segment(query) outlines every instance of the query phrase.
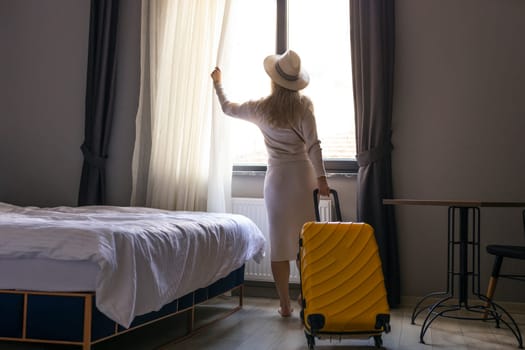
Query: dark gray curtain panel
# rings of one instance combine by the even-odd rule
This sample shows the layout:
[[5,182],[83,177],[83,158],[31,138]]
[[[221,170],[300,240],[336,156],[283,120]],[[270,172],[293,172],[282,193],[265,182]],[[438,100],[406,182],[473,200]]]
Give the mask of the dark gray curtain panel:
[[392,198],[391,137],[392,104],[393,96],[394,46],[394,0],[350,0],[350,18],[353,80],[354,88],[357,159],[359,167],[357,182],[357,221],[367,222],[374,227],[382,261],[390,307],[397,307],[400,302],[400,275],[396,224],[392,206],[384,206],[381,201],[385,198]]
[[100,205],[105,204],[105,172],[112,125],[115,91],[117,30],[118,26],[119,0],[91,0],[89,36],[87,79],[85,106],[85,120],[84,141],[81,147],[84,159],[80,184],[78,205]]

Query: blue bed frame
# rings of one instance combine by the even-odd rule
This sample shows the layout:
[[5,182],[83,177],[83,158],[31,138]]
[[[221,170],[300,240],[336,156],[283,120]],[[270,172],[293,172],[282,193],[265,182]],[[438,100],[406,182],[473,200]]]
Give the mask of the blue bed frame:
[[0,341],[14,341],[40,343],[69,344],[82,346],[82,350],[90,350],[92,345],[138,328],[183,312],[188,312],[188,319],[187,334],[191,334],[194,330],[194,306],[232,290],[239,290],[239,304],[230,313],[234,312],[242,308],[244,275],[244,265],[225,277],[210,285],[190,293],[166,305],[158,311],[136,317],[129,328],[125,328],[108,318],[95,307],[96,295],[92,292],[63,292],[57,293],[11,290],[0,290]]

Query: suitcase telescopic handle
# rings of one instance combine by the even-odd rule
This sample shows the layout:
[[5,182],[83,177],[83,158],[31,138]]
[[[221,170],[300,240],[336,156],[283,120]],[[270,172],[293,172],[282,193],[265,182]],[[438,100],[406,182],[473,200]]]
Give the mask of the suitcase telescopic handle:
[[[333,189],[330,189],[330,195],[333,197],[334,201],[334,205],[336,213],[336,221],[342,221],[342,217],[341,212],[339,200],[337,191]],[[313,192],[313,197],[316,220],[316,221],[320,221],[319,204],[319,189],[315,189]]]

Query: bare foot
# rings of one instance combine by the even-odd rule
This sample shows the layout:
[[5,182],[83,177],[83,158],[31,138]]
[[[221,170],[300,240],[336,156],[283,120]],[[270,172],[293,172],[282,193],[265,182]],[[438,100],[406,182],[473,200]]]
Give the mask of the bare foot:
[[282,317],[290,317],[292,315],[293,309],[291,307],[285,308],[280,307],[278,310],[278,312],[281,316]]

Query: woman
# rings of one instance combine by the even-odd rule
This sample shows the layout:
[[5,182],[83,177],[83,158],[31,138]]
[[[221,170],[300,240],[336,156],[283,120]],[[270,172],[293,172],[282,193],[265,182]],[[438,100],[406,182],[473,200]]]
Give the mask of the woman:
[[263,134],[268,154],[268,165],[264,185],[264,199],[268,214],[272,271],[280,301],[279,313],[284,317],[289,317],[293,311],[291,306],[289,292],[290,261],[297,259],[298,239],[304,222],[315,220],[312,199],[312,191],[317,187],[321,195],[328,196],[329,192],[320,144],[317,134],[313,105],[310,99],[300,94],[300,90],[309,84],[309,76],[301,67],[300,57],[291,49],[283,54],[267,56],[264,62],[264,68],[272,80],[272,93],[265,98],[240,104],[229,102],[221,85],[222,74],[218,66],[211,74],[217,95],[224,113],[256,124]]

